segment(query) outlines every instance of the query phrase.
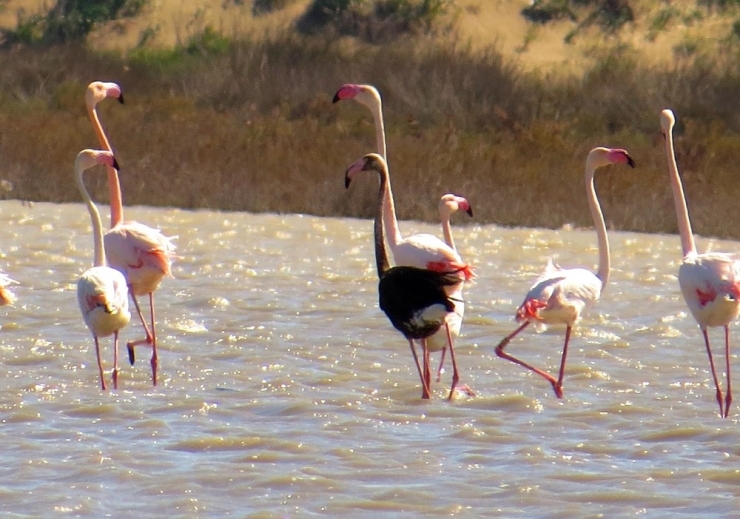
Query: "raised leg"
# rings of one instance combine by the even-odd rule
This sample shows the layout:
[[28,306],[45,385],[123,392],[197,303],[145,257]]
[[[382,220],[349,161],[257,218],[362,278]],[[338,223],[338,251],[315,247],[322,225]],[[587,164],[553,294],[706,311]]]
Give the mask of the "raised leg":
[[702,328],[702,332],[704,336],[706,348],[708,354],[710,366],[712,374],[716,389],[716,398],[718,402],[720,409],[720,416],[724,418],[724,407],[722,393],[719,383],[715,368],[712,354],[709,341],[707,330],[706,328]]
[[730,350],[729,330],[729,326],[728,325],[724,327],[725,329],[725,345],[726,367],[727,386],[727,390],[725,400],[725,405],[724,418],[728,417],[729,413],[729,409],[732,401],[731,378]]
[[94,340],[96,352],[100,378],[102,390],[106,390],[106,384],[105,384],[103,368],[102,363],[100,351],[99,340],[97,336],[94,336]]
[[129,293],[134,303],[135,308],[144,329],[147,338],[139,340],[127,342],[127,346],[129,359],[131,365],[133,365],[135,361],[135,356],[134,347],[138,345],[147,344],[153,344],[153,336],[141,311],[140,306],[131,285],[128,285]]
[[[538,374],[550,382],[555,389],[558,383],[556,379],[547,373],[505,352],[504,349],[512,339],[529,325],[529,321],[526,321],[510,334],[503,339],[496,347],[496,354],[500,357],[508,360]],[[558,395],[559,398],[562,395]]]
[[415,363],[422,385],[422,399],[429,399],[430,392],[429,387],[423,373],[419,362],[417,353],[412,339],[408,339],[409,343]]

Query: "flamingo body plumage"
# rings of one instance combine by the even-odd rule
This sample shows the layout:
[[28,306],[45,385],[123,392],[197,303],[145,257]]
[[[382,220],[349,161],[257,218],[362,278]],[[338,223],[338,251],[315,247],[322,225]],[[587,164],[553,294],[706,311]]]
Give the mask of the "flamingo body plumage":
[[[586,159],[585,178],[587,198],[597,234],[599,246],[599,265],[596,273],[584,268],[562,269],[549,260],[545,271],[533,284],[516,313],[516,321],[521,324],[517,329],[500,341],[495,350],[498,356],[515,363],[541,376],[550,382],[557,397],[562,398],[563,393],[562,388],[568,348],[572,329],[584,311],[598,300],[608,280],[610,265],[609,246],[605,222],[594,187],[594,175],[597,168],[614,163],[625,163],[632,167],[636,167],[634,161],[625,150],[599,147],[590,151]],[[558,378],[517,358],[504,350],[508,343],[531,323],[542,325],[565,324],[566,329]]]

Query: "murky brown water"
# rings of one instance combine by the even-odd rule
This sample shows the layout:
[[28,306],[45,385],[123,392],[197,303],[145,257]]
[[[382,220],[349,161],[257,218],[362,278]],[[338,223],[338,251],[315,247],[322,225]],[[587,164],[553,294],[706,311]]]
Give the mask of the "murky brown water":
[[[699,330],[683,306],[675,276],[680,254],[678,237],[611,233],[614,267],[611,284],[573,338],[562,401],[556,400],[548,383],[495,356],[493,346],[514,327],[513,312],[551,254],[563,265],[596,265],[594,232],[502,229],[491,226],[455,228],[459,250],[477,267],[478,281],[467,289],[466,319],[457,352],[464,379],[479,395],[446,402],[449,369],[430,401],[421,401],[419,383],[407,345],[378,309],[370,221],[133,208],[126,215],[180,236],[175,276],[159,289],[160,387],[151,388],[146,349],[141,348],[136,366],[123,365],[119,391],[100,391],[92,341],[76,306],[75,279],[91,262],[90,222],[82,205],[0,203],[0,268],[16,280],[17,305],[0,309],[0,407],[3,441],[0,469],[0,511],[19,517],[79,516],[84,517],[427,517],[524,516],[531,517],[700,516],[728,516],[740,509],[740,406],[735,406],[730,419],[720,420]],[[562,330],[538,334],[528,330],[508,350],[554,372],[559,362]],[[438,232],[437,227],[402,221],[402,232]],[[714,250],[740,251],[740,243],[714,243]],[[140,334],[132,324],[123,334],[124,341]],[[105,359],[112,361],[110,341],[105,339]],[[712,336],[719,348],[722,334],[714,329]]]

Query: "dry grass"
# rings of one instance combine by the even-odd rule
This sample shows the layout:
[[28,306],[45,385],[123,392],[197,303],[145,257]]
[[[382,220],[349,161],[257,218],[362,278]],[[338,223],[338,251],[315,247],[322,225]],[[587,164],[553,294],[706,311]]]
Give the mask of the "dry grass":
[[[590,226],[582,179],[583,161],[590,147],[601,145],[628,148],[639,169],[615,168],[598,176],[597,186],[611,228],[652,232],[677,231],[658,122],[659,111],[668,105],[678,113],[677,150],[697,233],[738,238],[740,231],[732,216],[740,194],[734,170],[740,144],[739,67],[691,60],[666,71],[640,66],[628,52],[605,54],[580,78],[526,72],[495,51],[477,52],[462,46],[421,50],[412,42],[383,47],[352,47],[320,39],[301,39],[287,32],[274,36],[193,51],[145,51],[127,58],[71,47],[40,51],[16,49],[3,54],[0,81],[0,174],[16,186],[10,196],[28,200],[78,201],[70,166],[78,149],[96,146],[82,101],[87,83],[96,79],[115,80],[124,87],[126,105],[108,101],[100,106],[101,117],[121,163],[126,204],[255,211],[294,212],[338,216],[371,216],[376,185],[360,183],[347,193],[343,187],[343,168],[374,147],[372,121],[366,109],[351,101],[331,105],[332,94],[345,82],[375,83],[384,96],[393,182],[400,217],[436,221],[436,200],[446,191],[466,195],[475,206],[476,222],[556,228],[566,224]],[[94,192],[98,200],[107,198],[102,176]]]

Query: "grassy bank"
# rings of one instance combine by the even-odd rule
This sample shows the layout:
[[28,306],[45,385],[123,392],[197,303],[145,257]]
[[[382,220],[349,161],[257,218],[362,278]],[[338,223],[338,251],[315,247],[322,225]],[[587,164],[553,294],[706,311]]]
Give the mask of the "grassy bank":
[[[375,147],[370,112],[354,102],[330,103],[336,88],[347,82],[374,83],[384,96],[392,177],[400,217],[435,221],[437,197],[449,190],[469,197],[475,209],[476,222],[557,228],[565,224],[590,226],[582,178],[584,156],[596,144],[627,148],[638,163],[638,169],[615,168],[598,176],[597,186],[610,228],[652,232],[677,231],[658,118],[661,108],[672,107],[678,116],[676,144],[695,229],[700,234],[740,239],[736,216],[739,196],[736,161],[740,153],[740,68],[729,54],[711,61],[695,56],[665,68],[643,67],[629,51],[604,52],[581,77],[527,72],[494,50],[474,51],[464,45],[439,47],[397,42],[386,46],[363,46],[284,32],[256,40],[229,41],[213,35],[176,50],[140,50],[126,55],[97,53],[81,46],[6,50],[0,56],[0,176],[15,186],[5,197],[39,201],[79,201],[71,171],[76,151],[97,144],[83,108],[86,83],[99,78],[122,84],[126,105],[108,101],[100,106],[101,118],[121,162],[125,204],[254,211],[297,212],[331,216],[371,216],[376,187],[374,180],[359,183],[345,193],[342,173],[349,163]],[[98,201],[108,198],[102,174],[94,189]]]

